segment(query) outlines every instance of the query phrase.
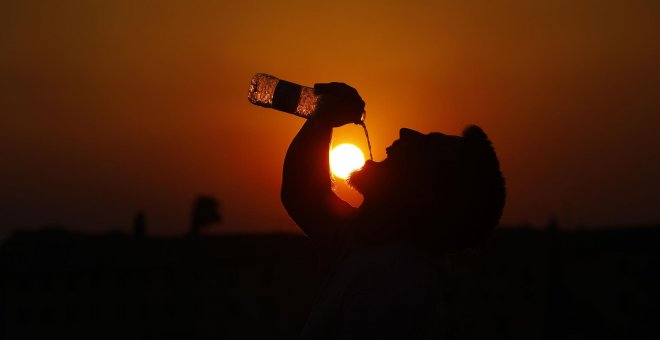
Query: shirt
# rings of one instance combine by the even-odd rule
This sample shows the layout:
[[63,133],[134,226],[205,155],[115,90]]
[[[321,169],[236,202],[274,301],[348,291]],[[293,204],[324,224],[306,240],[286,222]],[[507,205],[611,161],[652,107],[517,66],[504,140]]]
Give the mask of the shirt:
[[435,271],[428,257],[419,252],[411,242],[395,241],[350,251],[338,264],[333,273],[329,276],[319,294],[299,339],[437,339],[440,331],[439,295]]

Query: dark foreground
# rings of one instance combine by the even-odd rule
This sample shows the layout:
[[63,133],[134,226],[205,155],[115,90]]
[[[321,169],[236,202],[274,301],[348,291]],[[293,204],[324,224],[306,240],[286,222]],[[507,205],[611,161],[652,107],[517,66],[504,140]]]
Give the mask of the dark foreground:
[[[320,281],[313,250],[305,237],[292,235],[238,235],[171,238],[147,238],[116,234],[93,236],[53,230],[17,232],[4,242],[0,250],[0,339],[79,338],[106,339],[294,339],[302,327]],[[439,259],[437,265],[444,295],[446,334],[447,339],[658,339],[660,332],[655,325],[660,315],[660,227],[565,233],[558,230],[500,229],[483,250]]]

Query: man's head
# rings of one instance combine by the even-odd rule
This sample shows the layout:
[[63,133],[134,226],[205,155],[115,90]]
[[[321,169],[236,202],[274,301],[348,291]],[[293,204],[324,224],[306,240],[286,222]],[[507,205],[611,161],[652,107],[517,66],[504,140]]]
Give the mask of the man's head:
[[501,215],[505,197],[504,183],[497,158],[490,142],[485,134],[478,126],[468,126],[461,136],[451,136],[438,133],[423,134],[406,128],[400,130],[400,138],[386,149],[388,157],[382,162],[368,161],[362,169],[351,176],[348,183],[364,195],[366,214],[381,215],[368,217],[377,220],[385,219],[393,222],[395,230],[391,230],[395,235],[423,240],[430,246],[444,252],[459,251],[474,245],[484,238],[497,224]]

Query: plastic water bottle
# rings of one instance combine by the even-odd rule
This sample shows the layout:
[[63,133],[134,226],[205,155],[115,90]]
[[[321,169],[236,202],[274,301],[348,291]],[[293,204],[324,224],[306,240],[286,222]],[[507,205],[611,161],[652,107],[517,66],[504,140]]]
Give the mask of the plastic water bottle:
[[248,96],[248,100],[253,104],[282,111],[302,117],[307,118],[315,112],[319,101],[320,96],[315,94],[313,88],[308,87],[282,80],[270,75],[262,73],[254,74],[251,80]]
[[[251,80],[248,95],[248,100],[253,104],[264,107],[279,110],[305,118],[309,118],[316,110],[321,96],[314,93],[315,89],[279,79],[271,75],[260,73],[256,73]],[[370,157],[373,160],[371,145],[366,125],[364,121],[365,116],[364,112],[360,124],[364,130],[368,145]]]

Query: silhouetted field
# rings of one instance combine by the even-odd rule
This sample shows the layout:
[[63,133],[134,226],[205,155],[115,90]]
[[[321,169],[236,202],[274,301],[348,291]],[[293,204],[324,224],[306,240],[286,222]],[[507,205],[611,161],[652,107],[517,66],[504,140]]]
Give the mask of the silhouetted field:
[[[148,238],[122,234],[88,235],[56,230],[44,230],[35,232],[16,232],[0,247],[1,290],[0,331],[4,339],[58,338],[193,339],[297,338],[322,279],[312,247],[305,237],[294,235],[249,235],[193,236],[177,238]],[[660,315],[660,226],[602,231],[563,232],[557,229],[499,229],[483,249],[437,259],[437,270],[441,277],[445,314],[443,322],[447,339],[585,339],[658,338],[660,334],[653,325]]]

